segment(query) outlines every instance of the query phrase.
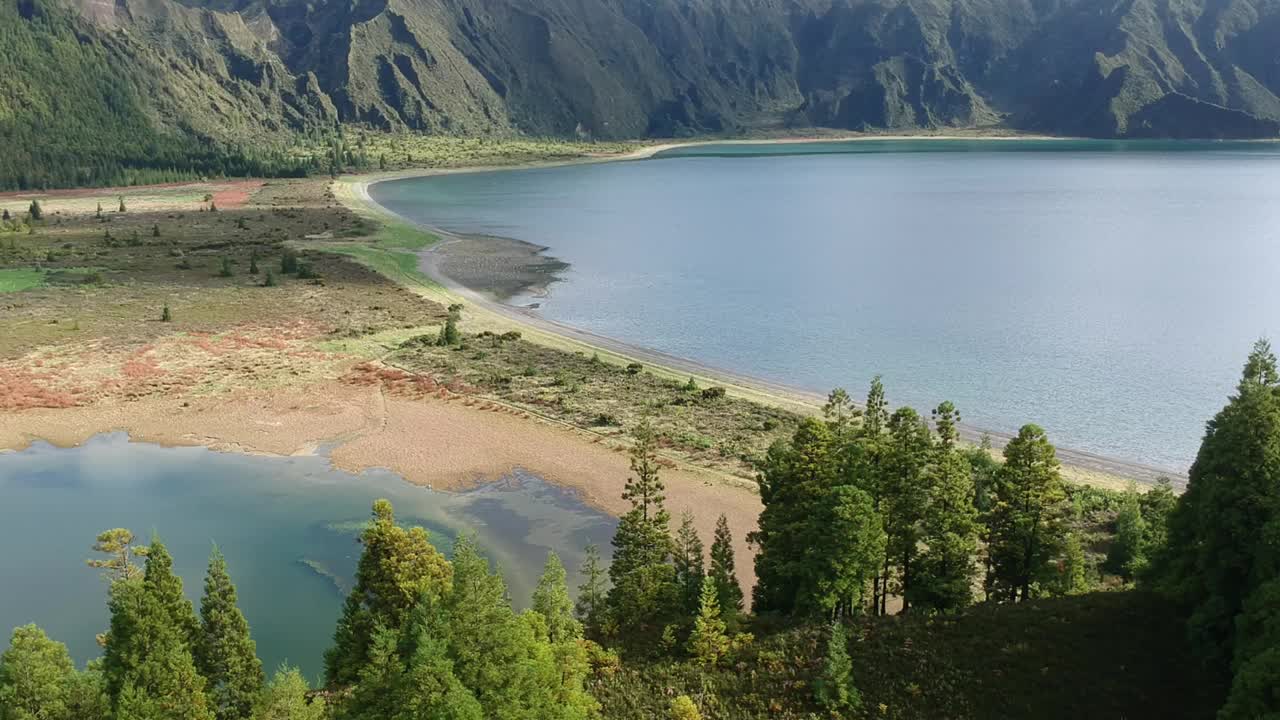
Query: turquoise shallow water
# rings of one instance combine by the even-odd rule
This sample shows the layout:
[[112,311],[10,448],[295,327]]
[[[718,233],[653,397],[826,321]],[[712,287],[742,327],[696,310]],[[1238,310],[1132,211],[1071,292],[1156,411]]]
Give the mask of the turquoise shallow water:
[[569,582],[576,588],[583,547],[596,542],[607,557],[615,520],[580,503],[573,495],[523,472],[460,495],[436,492],[409,485],[392,473],[375,470],[356,476],[333,469],[323,457],[268,458],[132,443],[122,434],[97,436],[80,448],[62,450],[41,443],[19,453],[0,454],[0,543],[11,549],[0,562],[0,651],[7,647],[9,628],[33,621],[68,646],[79,663],[99,654],[93,636],[107,628],[106,587],[98,572],[85,566],[96,533],[112,527],[128,527],[144,542],[158,532],[171,551],[188,595],[198,604],[205,566],[213,542],[224,552],[264,662],[270,670],[287,659],[315,679],[343,602],[339,586],[350,587],[360,550],[356,537],[376,497],[393,501],[401,523],[427,526],[437,547],[446,552],[459,532],[475,531],[484,550],[503,569],[516,605],[526,606],[548,551],[555,550],[569,569]]
[[1061,445],[1184,472],[1194,456],[1206,420],[1226,401],[1252,340],[1280,329],[1280,146],[1260,143],[930,140],[778,145],[705,146],[677,149],[652,160],[419,178],[375,185],[373,199],[412,219],[454,231],[515,237],[551,247],[549,252],[572,266],[539,303],[547,318],[720,367],[820,392],[842,384],[860,396],[872,375],[883,374],[892,402],[926,409],[947,398],[958,404],[968,424],[1006,432],[1036,421]]

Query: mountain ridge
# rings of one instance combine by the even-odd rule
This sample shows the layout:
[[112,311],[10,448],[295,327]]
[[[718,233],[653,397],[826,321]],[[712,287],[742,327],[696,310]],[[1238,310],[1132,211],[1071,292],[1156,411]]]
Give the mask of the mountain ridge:
[[[1197,138],[1276,138],[1280,128],[1280,0],[588,0],[18,0],[0,11],[0,42],[13,58],[0,82],[0,137],[22,147],[44,133],[117,137],[117,132],[165,147],[175,143],[206,148],[284,148],[301,134],[329,133],[340,123],[449,135],[578,137],[600,139],[732,135],[761,130],[798,133],[819,127],[850,131],[990,128],[1063,136]],[[9,159],[6,178],[53,152],[39,147]],[[107,172],[81,166],[80,177]]]

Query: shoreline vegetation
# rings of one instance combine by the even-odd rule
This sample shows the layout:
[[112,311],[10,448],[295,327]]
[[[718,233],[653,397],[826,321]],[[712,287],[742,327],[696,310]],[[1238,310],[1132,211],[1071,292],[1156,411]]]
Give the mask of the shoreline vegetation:
[[1280,370],[1268,343],[1257,343],[1226,406],[1210,422],[1195,470],[1180,498],[1166,482],[1141,495],[1065,483],[1051,439],[1036,425],[1025,425],[1000,455],[959,444],[957,408],[942,399],[932,414],[888,406],[885,388],[873,378],[863,411],[844,393],[833,393],[820,415],[788,391],[667,369],[488,306],[433,276],[418,254],[448,241],[358,200],[360,177],[339,181],[215,182],[114,194],[1,196],[0,272],[28,272],[0,304],[0,447],[24,447],[37,437],[68,444],[117,428],[140,440],[283,455],[328,446],[338,468],[386,467],[417,483],[451,490],[520,465],[620,518],[609,565],[589,550],[575,604],[558,558],[549,557],[527,612],[516,613],[502,576],[465,534],[446,559],[423,530],[398,523],[388,500],[377,500],[361,538],[359,569],[335,631],[320,689],[285,667],[268,683],[226,562],[214,548],[198,616],[160,538],[139,549],[127,528],[100,533],[90,563],[109,579],[103,658],[79,670],[63,646],[34,625],[18,627],[0,661],[0,707],[54,720],[382,720],[415,717],[534,717],[570,720],[814,718],[1158,717],[1251,720],[1276,711],[1278,495],[1272,459],[1280,445]]
[[[378,204],[370,195],[371,186],[384,182],[446,174],[484,172],[646,159],[670,149],[722,145],[914,140],[1058,141],[1072,138],[1004,133],[960,133],[914,135],[825,133],[799,137],[708,139],[654,144],[632,150],[570,158],[499,165],[477,165],[455,168],[418,168],[345,176],[334,181],[334,194],[353,211],[381,223],[398,239],[384,247],[399,252],[411,251],[419,254],[418,273],[404,272],[410,259],[403,255],[397,259],[396,280],[422,286],[447,305],[469,303],[468,315],[478,308],[482,326],[510,326],[519,331],[536,331],[530,338],[547,346],[601,354],[618,364],[642,363],[655,372],[670,377],[691,377],[697,382],[725,386],[730,392],[750,400],[805,413],[817,412],[826,400],[824,395],[704,364],[552,321],[535,314],[536,307],[514,307],[503,300],[523,290],[539,294],[563,262],[543,253],[549,249],[519,239],[461,235],[434,226],[422,226]],[[1165,476],[1179,486],[1185,481],[1185,473],[1070,448],[1058,448],[1068,480],[1122,490],[1130,480],[1150,486]],[[1013,437],[1013,433],[961,425],[962,440],[975,445],[988,437],[997,451]],[[419,233],[418,242],[405,245],[404,238]],[[451,266],[460,268],[463,272],[450,275]],[[360,251],[367,263],[370,259],[367,249]]]

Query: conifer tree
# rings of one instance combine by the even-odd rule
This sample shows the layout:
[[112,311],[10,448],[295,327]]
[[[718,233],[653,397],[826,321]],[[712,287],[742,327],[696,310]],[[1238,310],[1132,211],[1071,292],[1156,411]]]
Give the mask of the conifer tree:
[[578,589],[578,596],[575,607],[576,616],[582,623],[585,635],[596,640],[603,637],[607,619],[607,597],[606,572],[602,565],[598,547],[590,543],[585,549],[584,559],[579,571],[583,577],[583,582]]
[[934,478],[927,472],[931,458],[932,440],[928,426],[912,408],[904,407],[894,411],[889,420],[889,442],[882,483],[883,496],[880,508],[887,539],[886,564],[883,571],[886,578],[896,573],[898,594],[903,597],[903,613],[909,610],[919,568],[917,563],[923,535],[924,512],[931,489],[929,484]]
[[729,650],[730,642],[725,633],[726,627],[718,602],[715,581],[707,576],[701,586],[699,608],[688,644],[689,653],[706,671],[715,667]]
[[573,641],[582,636],[582,625],[574,616],[574,608],[567,589],[565,568],[556,554],[552,551],[548,556],[541,576],[532,596],[532,609],[543,617],[546,624],[548,640],[553,643]]
[[236,589],[229,576],[225,559],[215,547],[210,559],[200,611],[201,626],[194,653],[197,669],[207,682],[206,693],[218,720],[243,720],[249,717],[253,703],[262,690],[264,675],[260,661],[256,654],[256,645],[250,636],[249,626],[238,606]]
[[968,605],[972,598],[973,559],[977,549],[978,521],[974,498],[973,474],[968,460],[957,448],[959,436],[956,424],[958,416],[950,402],[944,402],[933,413],[938,440],[933,450],[933,458],[926,472],[926,494],[921,527],[922,550],[919,559],[917,575],[908,601],[934,611],[952,611]]
[[625,627],[631,640],[650,645],[667,624],[678,616],[681,605],[680,594],[671,560],[672,543],[669,533],[669,515],[665,507],[664,487],[658,472],[655,434],[647,424],[642,424],[635,433],[635,441],[631,454],[632,477],[628,479],[622,497],[631,502],[632,508],[621,518],[613,539],[614,552],[609,571],[611,586],[607,595],[610,611],[620,627]]
[[704,553],[703,544],[697,533],[692,513],[686,510],[682,513],[681,524],[676,533],[672,552],[676,577],[686,612],[692,615],[698,612],[703,581],[705,576]]
[[43,219],[43,210],[39,201],[33,199],[29,206],[29,214],[34,221],[39,221]]
[[452,571],[450,565],[431,543],[426,530],[420,527],[405,529],[396,524],[392,504],[384,498],[373,503],[373,519],[363,532],[360,541],[364,547],[357,570],[355,587],[348,596],[334,636],[334,646],[325,653],[326,682],[330,685],[347,685],[355,681],[360,670],[368,661],[369,643],[376,629],[381,627],[396,633],[402,628],[410,610],[424,598],[437,598],[447,591]]
[[102,532],[98,535],[92,549],[96,552],[106,554],[107,558],[92,558],[85,561],[89,567],[103,570],[104,577],[110,582],[134,578],[141,578],[142,570],[134,561],[134,557],[145,557],[146,547],[134,547],[134,534],[127,529],[117,528]]
[[726,515],[722,514],[718,518],[710,553],[711,561],[709,574],[716,586],[717,598],[722,614],[728,619],[735,618],[743,609],[743,592],[736,575],[736,565],[732,540]]
[[0,720],[72,720],[73,701],[72,694],[76,680],[76,671],[65,645],[48,638],[44,631],[32,624],[14,629],[9,646],[0,657]]
[[1050,563],[1063,549],[1066,534],[1064,524],[1067,504],[1054,448],[1041,428],[1030,424],[1023,427],[1017,436],[1006,445],[1004,452],[1005,461],[996,476],[994,492],[995,503],[990,515],[991,558],[992,562],[991,595],[1004,600],[1027,600],[1032,598],[1038,587],[1052,585],[1055,569]]
[[844,624],[835,621],[830,627],[825,656],[821,673],[815,684],[815,696],[820,705],[835,713],[842,713],[848,710],[858,708],[861,703],[861,697],[852,681],[852,662],[848,653],[848,639]]
[[184,595],[182,579],[173,572],[173,560],[167,549],[158,537],[154,537],[148,548],[144,572],[144,584],[147,594],[155,599],[168,615],[173,626],[177,631],[189,650],[196,647],[200,634],[200,624],[191,601]]
[[776,443],[766,454],[759,480],[763,508],[756,531],[747,537],[758,549],[755,561],[757,580],[753,595],[756,610],[788,614],[843,614],[852,612],[855,604],[862,599],[863,589],[884,556],[885,538],[879,514],[873,509],[871,497],[859,487],[839,481],[831,430],[827,424],[809,417],[801,422],[790,443]]
[[[174,616],[183,614],[172,596],[174,585],[171,578],[165,577],[168,566],[163,546],[156,541],[150,547],[145,578],[117,581],[111,588],[111,624],[105,640],[103,672],[106,691],[116,720],[214,720],[203,690],[204,680],[197,674],[189,645],[189,630]],[[180,580],[176,589],[181,592]]]
[[169,306],[167,304],[162,307],[161,322],[172,322],[173,317]]
[[[1154,560],[1151,575],[1154,586],[1188,611],[1188,631],[1194,649],[1209,667],[1218,669],[1225,675],[1228,668],[1236,668],[1238,682],[1246,682],[1242,669],[1256,660],[1264,668],[1267,661],[1241,652],[1236,629],[1249,598],[1265,584],[1280,575],[1280,445],[1280,370],[1269,342],[1260,339],[1247,359],[1235,394],[1208,424],[1200,449],[1190,471],[1186,492],[1179,498],[1169,518],[1167,544]],[[1250,671],[1247,683],[1266,679]],[[1272,670],[1278,664],[1271,653]]]
[[323,720],[326,716],[326,703],[324,697],[317,697],[309,702],[307,698],[310,688],[299,669],[283,665],[275,673],[260,695],[255,700],[251,720]]
[[125,213],[127,210],[125,202],[123,195],[119,196],[119,200],[118,213]]
[[557,657],[549,643],[541,639],[547,631],[539,613],[528,613],[517,618],[511,609],[505,584],[498,574],[491,572],[488,562],[478,551],[471,536],[464,535],[455,543],[453,563],[453,587],[447,598],[447,622],[442,623],[446,633],[454,672],[464,687],[474,693],[487,717],[526,717],[574,719],[588,717],[595,704],[583,687],[585,663],[577,670],[557,666]]

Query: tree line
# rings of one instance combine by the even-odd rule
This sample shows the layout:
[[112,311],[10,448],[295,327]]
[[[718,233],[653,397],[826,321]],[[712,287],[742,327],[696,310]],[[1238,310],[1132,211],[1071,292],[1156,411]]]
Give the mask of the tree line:
[[[550,554],[527,612],[514,611],[504,581],[466,535],[448,560],[432,546],[426,530],[399,526],[390,503],[379,499],[360,539],[363,550],[325,664],[324,687],[313,691],[295,669],[283,668],[267,680],[222,555],[213,551],[198,612],[185,597],[163,542],[135,548],[130,532],[116,529],[99,535],[94,564],[108,576],[110,620],[100,659],[77,671],[64,648],[33,626],[18,628],[0,662],[0,720],[268,720],[470,718],[590,718],[600,712],[587,680],[624,662],[677,658],[709,671],[726,664],[755,641],[752,632],[787,624],[821,623],[828,628],[813,686],[813,703],[837,715],[861,702],[848,649],[850,618],[895,613],[956,614],[974,602],[1015,603],[1089,588],[1082,542],[1072,518],[1084,497],[1064,485],[1053,446],[1039,426],[1025,425],[996,458],[987,446],[965,447],[958,440],[959,411],[944,401],[925,418],[910,407],[890,410],[878,377],[860,409],[842,389],[832,392],[821,416],[802,421],[790,440],[775,444],[760,463],[761,517],[747,538],[756,551],[751,614],[746,613],[727,518],[719,517],[709,552],[686,512],[673,532],[661,476],[660,439],[646,424],[636,428],[624,498],[632,506],[619,520],[607,568],[597,548],[588,548],[574,602],[560,560]],[[1280,712],[1280,399],[1280,373],[1269,345],[1260,342],[1250,356],[1236,393],[1208,426],[1186,493],[1176,498],[1167,485],[1121,496],[1106,565],[1185,612],[1189,642],[1227,690],[1219,720],[1247,720]],[[672,717],[698,717],[697,703],[683,697],[672,700]]]

